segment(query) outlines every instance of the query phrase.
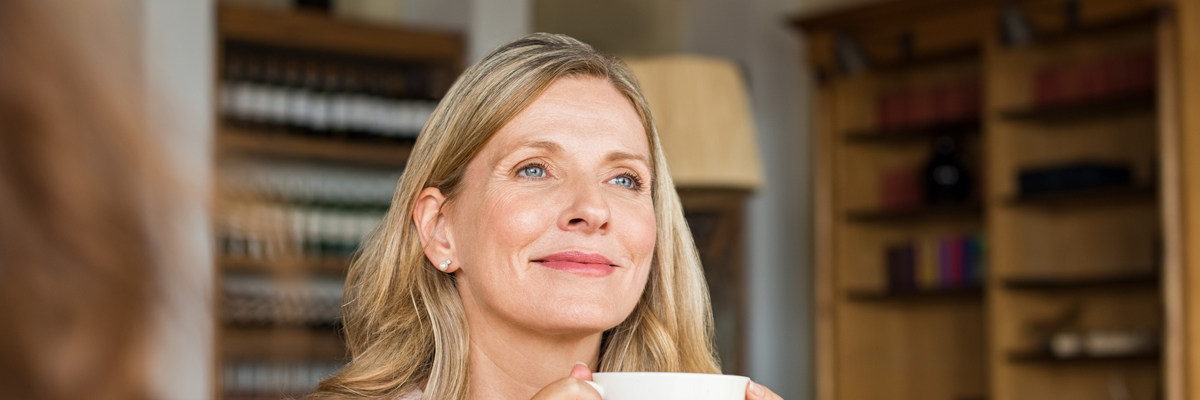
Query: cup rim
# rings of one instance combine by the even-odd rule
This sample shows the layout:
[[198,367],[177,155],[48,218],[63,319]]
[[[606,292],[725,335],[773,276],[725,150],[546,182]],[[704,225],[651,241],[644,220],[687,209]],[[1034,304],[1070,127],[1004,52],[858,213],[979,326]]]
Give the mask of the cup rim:
[[658,377],[668,377],[672,376],[681,377],[716,377],[734,379],[750,379],[745,376],[724,374],[702,373],[670,372],[595,372],[592,376],[601,375],[621,375],[625,376],[644,375],[650,375]]

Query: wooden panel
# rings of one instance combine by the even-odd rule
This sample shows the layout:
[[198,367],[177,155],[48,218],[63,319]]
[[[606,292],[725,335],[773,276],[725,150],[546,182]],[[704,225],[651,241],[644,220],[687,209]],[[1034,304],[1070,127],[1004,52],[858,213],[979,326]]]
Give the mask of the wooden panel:
[[235,154],[278,157],[397,167],[402,167],[406,165],[413,146],[411,143],[380,143],[358,142],[331,139],[311,138],[265,133],[251,132],[234,129],[222,129],[216,136],[218,152],[223,155],[231,155]]
[[217,31],[221,38],[239,40],[271,45],[414,61],[442,62],[459,69],[464,48],[462,39],[456,34],[428,31],[417,31],[388,26],[375,26],[358,22],[346,23],[318,13],[311,13],[273,10],[243,5],[221,3],[218,8]]
[[302,327],[275,327],[245,328],[227,327],[222,330],[221,358],[224,362],[247,361],[263,361],[286,362],[334,361],[343,360],[348,356],[343,344],[343,340],[338,332],[332,329],[318,330]]
[[1158,88],[1160,151],[1160,194],[1162,201],[1163,248],[1162,277],[1164,308],[1164,356],[1163,365],[1165,369],[1164,396],[1165,400],[1182,400],[1186,398],[1187,364],[1186,356],[1187,344],[1185,326],[1187,318],[1184,308],[1183,231],[1183,212],[1181,180],[1180,127],[1178,31],[1179,27],[1174,12],[1167,12],[1162,19],[1157,31],[1159,78]]
[[747,375],[746,352],[746,318],[747,312],[744,266],[745,254],[743,250],[744,234],[745,204],[750,192],[736,189],[678,188],[681,203],[704,267],[705,277],[708,283],[716,335],[715,339],[723,374]]
[[813,123],[814,165],[813,181],[815,238],[814,299],[816,371],[816,386],[817,400],[837,400],[836,369],[838,365],[837,339],[836,258],[834,237],[838,234],[835,201],[835,162],[833,146],[837,139],[834,122],[836,93],[829,87],[823,87],[818,91],[817,112]]
[[962,398],[977,398],[986,395],[984,316],[979,302],[966,302],[947,299],[915,303],[843,303],[839,308],[839,333],[838,394],[841,399],[913,399],[950,400]]
[[1191,155],[1200,154],[1200,75],[1188,72],[1200,70],[1200,3],[1189,0],[1180,0],[1176,2],[1178,34],[1178,67],[1181,72],[1177,86],[1179,98],[1179,154],[1185,155],[1179,159],[1180,168],[1182,207],[1182,233],[1180,250],[1182,254],[1182,312],[1186,317],[1182,328],[1184,339],[1182,351],[1186,354],[1183,363],[1183,375],[1188,377],[1184,383],[1183,398],[1195,399],[1200,398],[1200,380],[1191,378],[1200,362],[1200,347],[1195,344],[1200,338],[1200,318],[1195,317],[1200,307],[1200,252],[1194,249],[1200,249],[1200,159]]

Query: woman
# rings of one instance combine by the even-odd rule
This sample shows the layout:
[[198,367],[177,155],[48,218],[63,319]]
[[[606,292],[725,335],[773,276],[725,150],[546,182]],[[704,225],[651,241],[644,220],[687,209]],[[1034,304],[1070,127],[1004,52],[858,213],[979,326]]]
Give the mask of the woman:
[[[627,67],[585,44],[561,35],[534,34],[502,46],[466,71],[452,87],[421,134],[384,222],[368,241],[350,269],[346,288],[345,329],[352,362],[321,384],[313,398],[540,399],[599,399],[598,393],[585,384],[593,365],[598,371],[660,371],[720,373],[711,343],[711,316],[703,274],[645,101]],[[753,382],[747,389],[747,399],[779,398]]]

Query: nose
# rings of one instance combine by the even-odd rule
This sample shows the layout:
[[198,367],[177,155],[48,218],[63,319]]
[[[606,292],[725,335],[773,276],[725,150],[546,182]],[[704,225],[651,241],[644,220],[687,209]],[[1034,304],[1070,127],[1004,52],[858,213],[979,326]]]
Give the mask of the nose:
[[603,234],[608,231],[611,215],[611,211],[600,184],[581,179],[580,181],[566,188],[570,193],[566,197],[570,201],[559,220],[559,228],[564,230],[590,234],[598,233]]

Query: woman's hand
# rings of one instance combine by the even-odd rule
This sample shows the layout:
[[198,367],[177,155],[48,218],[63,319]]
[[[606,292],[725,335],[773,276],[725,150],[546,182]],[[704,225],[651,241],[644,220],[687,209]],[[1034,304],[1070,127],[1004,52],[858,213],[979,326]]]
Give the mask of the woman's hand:
[[569,376],[551,383],[535,394],[531,400],[602,400],[600,393],[584,381],[592,381],[592,375],[588,367],[581,363],[576,365],[571,371]]
[[783,399],[765,387],[752,381],[751,380],[747,386],[746,395],[746,400],[781,400]]

